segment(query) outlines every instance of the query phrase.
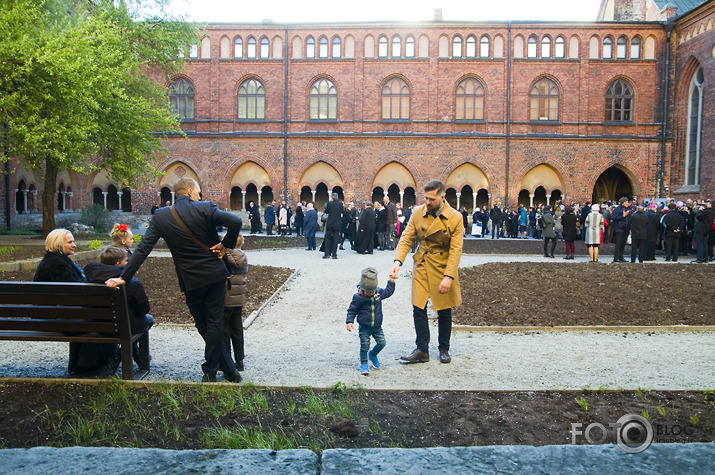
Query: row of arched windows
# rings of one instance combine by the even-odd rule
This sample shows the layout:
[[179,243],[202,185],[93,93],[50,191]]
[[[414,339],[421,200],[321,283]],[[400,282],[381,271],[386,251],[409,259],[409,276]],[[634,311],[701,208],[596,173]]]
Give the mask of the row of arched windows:
[[[484,84],[477,77],[467,77],[458,83],[455,90],[455,121],[483,121],[486,97]],[[560,90],[552,79],[544,77],[533,83],[530,92],[530,121],[559,121]],[[399,77],[390,77],[381,88],[381,120],[410,120],[410,107],[411,91],[406,81]],[[606,88],[604,121],[609,122],[633,122],[634,89],[627,80],[620,78],[611,82]],[[334,83],[328,78],[318,78],[309,88],[309,120],[316,121],[337,120],[338,102],[338,92]],[[238,89],[237,120],[265,120],[265,87],[257,78],[249,78],[241,83]],[[187,78],[178,78],[169,85],[169,103],[179,117],[185,120],[194,120],[194,87]]]
[[[526,38],[519,34],[514,37],[513,53],[515,58],[559,59],[579,57],[579,38],[573,35],[569,41],[562,35],[531,35]],[[498,34],[493,36],[484,35],[455,35],[450,39],[446,34],[439,38],[439,56],[455,58],[504,58],[504,38]],[[425,34],[417,38],[411,34],[403,37],[397,34],[390,36],[384,34],[377,37],[377,45],[372,34],[364,38],[365,58],[413,58],[428,57],[429,39]],[[616,39],[609,34],[602,39],[595,35],[591,37],[589,59],[654,59],[655,39],[649,36],[645,42],[646,49],[642,51],[643,39],[639,36],[629,37],[623,34]],[[327,59],[354,58],[356,40],[350,35],[343,39],[337,35],[330,37],[323,35],[316,37],[310,35],[304,38],[297,36],[293,38],[293,59]],[[221,38],[221,59],[271,59],[271,42],[266,35],[258,38],[252,36],[235,36],[231,51],[228,37]],[[274,37],[272,59],[282,58],[283,43],[281,37]],[[201,58],[210,58],[210,38],[206,35],[201,41]],[[189,59],[199,59],[199,44],[192,44],[189,48]]]

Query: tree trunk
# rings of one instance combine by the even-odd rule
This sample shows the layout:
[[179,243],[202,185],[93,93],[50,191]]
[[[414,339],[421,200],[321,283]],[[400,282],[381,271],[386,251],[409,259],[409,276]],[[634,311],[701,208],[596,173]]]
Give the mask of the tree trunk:
[[58,168],[51,158],[46,157],[45,162],[44,185],[44,190],[42,194],[42,234],[46,237],[51,231],[55,229],[55,210],[56,184],[58,173]]

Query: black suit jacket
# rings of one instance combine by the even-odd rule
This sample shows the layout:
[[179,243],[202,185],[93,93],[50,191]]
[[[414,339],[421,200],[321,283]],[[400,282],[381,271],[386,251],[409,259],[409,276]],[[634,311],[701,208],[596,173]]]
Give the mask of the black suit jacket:
[[326,230],[341,230],[342,221],[343,203],[338,200],[332,200],[327,203],[325,207],[324,214],[327,214],[328,216],[325,227]]
[[[163,207],[156,211],[141,241],[127,263],[121,277],[128,282],[146,258],[160,238],[165,239],[173,258],[177,275],[182,292],[192,290],[225,280],[229,274],[225,264],[212,252],[203,248],[186,234],[172,215],[170,207]],[[227,248],[234,248],[242,225],[241,219],[230,213],[220,211],[212,201],[191,201],[187,195],[176,199],[174,206],[182,220],[201,242],[210,247],[220,242]],[[222,242],[218,236],[216,226],[227,227],[227,233]]]

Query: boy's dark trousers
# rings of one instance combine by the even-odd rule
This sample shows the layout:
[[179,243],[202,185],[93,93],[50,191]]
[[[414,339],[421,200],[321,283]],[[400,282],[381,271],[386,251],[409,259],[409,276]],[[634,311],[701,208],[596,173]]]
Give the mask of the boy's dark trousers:
[[233,345],[234,357],[237,364],[244,360],[244,335],[242,317],[242,307],[224,307],[224,344],[230,353],[231,346]]

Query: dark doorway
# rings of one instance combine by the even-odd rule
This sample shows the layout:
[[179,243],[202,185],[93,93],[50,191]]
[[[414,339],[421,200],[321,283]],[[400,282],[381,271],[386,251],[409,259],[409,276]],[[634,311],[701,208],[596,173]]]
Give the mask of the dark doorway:
[[592,203],[601,203],[607,201],[615,202],[622,197],[632,198],[634,194],[631,182],[625,173],[616,167],[611,167],[604,171],[599,177],[594,187],[592,198]]

